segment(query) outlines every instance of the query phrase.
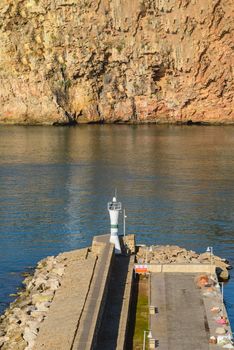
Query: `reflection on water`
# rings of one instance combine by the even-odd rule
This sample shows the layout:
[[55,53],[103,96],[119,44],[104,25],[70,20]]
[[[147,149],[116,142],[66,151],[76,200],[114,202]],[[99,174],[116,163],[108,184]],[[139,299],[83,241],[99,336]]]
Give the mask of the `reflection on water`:
[[[213,246],[216,253],[229,258],[234,265],[234,127],[212,127],[132,126],[87,125],[73,128],[29,127],[0,127],[0,234],[1,244],[0,267],[0,312],[9,300],[8,294],[14,292],[16,287],[21,282],[20,272],[33,265],[44,256],[89,245],[93,235],[105,233],[109,228],[106,204],[116,188],[127,211],[127,232],[136,234],[139,243],[158,244],[177,244],[200,252],[205,250],[207,246]],[[225,289],[225,296],[231,319],[234,324],[234,283],[231,279]]]

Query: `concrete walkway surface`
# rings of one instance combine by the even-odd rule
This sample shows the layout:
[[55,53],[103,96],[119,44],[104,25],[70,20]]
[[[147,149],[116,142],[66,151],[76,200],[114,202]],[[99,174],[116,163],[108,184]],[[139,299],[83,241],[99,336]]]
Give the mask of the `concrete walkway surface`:
[[151,300],[151,305],[155,306],[157,311],[154,315],[150,315],[150,321],[153,338],[157,340],[157,349],[162,350],[209,350],[209,330],[203,301],[200,290],[195,287],[194,280],[195,274],[177,273],[152,273],[150,286]]

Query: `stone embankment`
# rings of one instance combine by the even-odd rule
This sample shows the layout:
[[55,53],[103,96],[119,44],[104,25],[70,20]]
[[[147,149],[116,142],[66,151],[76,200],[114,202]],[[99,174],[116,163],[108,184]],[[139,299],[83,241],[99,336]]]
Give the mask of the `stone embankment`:
[[153,246],[147,247],[144,246],[140,247],[136,256],[137,263],[164,264],[210,264],[215,265],[217,274],[220,280],[229,280],[229,271],[231,268],[231,266],[227,260],[215,255],[213,255],[209,252],[199,254],[191,250],[187,250],[178,246],[170,245],[162,246],[164,245],[157,245]]
[[[23,291],[18,293],[19,294],[18,298],[14,301],[1,317],[0,322],[0,350],[32,350],[41,324],[47,315],[55,295],[56,290],[60,287],[64,272],[67,266],[73,258],[74,253],[62,253],[55,257],[53,256],[48,257],[40,261],[37,265],[33,276],[29,276],[23,281],[25,288]],[[81,260],[86,256],[88,249],[80,249],[76,255],[76,260]]]

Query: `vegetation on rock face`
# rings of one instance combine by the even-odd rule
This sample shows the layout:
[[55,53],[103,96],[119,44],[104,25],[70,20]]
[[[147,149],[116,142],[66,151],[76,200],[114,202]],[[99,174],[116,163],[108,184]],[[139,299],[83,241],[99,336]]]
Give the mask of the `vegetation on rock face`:
[[1,105],[0,123],[31,123],[48,124],[70,122],[172,122],[178,123],[190,122],[234,123],[234,116],[232,107],[233,97],[232,62],[233,1],[229,0],[185,0],[154,1],[130,0],[71,1],[67,0],[0,0],[0,101]]

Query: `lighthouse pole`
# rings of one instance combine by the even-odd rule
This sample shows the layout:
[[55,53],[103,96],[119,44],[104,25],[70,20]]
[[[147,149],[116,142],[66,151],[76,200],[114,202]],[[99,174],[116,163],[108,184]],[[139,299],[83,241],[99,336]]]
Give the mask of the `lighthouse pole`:
[[118,223],[119,213],[121,210],[122,206],[121,202],[117,202],[117,198],[115,197],[113,197],[112,202],[109,202],[108,205],[108,209],[110,217],[111,230],[110,235],[110,243],[113,243],[115,246],[115,253],[117,254],[121,254],[121,249],[118,234]]

